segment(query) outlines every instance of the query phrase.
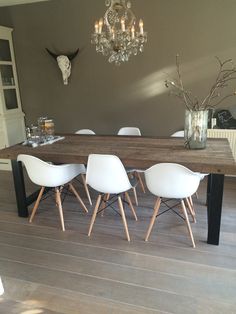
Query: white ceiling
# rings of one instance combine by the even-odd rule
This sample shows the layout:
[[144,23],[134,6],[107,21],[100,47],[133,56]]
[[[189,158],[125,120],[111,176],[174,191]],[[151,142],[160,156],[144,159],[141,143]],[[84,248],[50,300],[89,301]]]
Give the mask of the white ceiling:
[[12,5],[25,4],[37,2],[44,1],[49,1],[47,0],[0,0],[0,7],[3,6],[8,6]]

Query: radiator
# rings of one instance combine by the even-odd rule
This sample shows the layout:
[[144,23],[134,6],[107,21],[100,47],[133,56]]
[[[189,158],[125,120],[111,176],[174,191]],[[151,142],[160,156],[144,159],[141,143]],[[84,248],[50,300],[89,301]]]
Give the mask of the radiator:
[[211,138],[227,138],[229,142],[232,152],[233,156],[236,162],[236,128],[235,130],[229,129],[208,129],[208,137]]

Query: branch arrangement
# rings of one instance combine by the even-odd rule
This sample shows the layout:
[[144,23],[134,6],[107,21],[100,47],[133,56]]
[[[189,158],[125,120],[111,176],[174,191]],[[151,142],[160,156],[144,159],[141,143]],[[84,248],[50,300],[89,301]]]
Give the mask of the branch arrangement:
[[165,81],[165,85],[167,88],[172,87],[173,90],[169,93],[180,99],[184,104],[188,110],[192,111],[207,110],[213,108],[217,106],[226,99],[236,95],[236,90],[230,94],[224,96],[219,92],[223,89],[227,87],[232,80],[236,79],[236,68],[233,63],[231,58],[222,62],[217,56],[216,59],[219,65],[219,70],[215,81],[210,89],[209,93],[207,95],[204,99],[200,101],[197,97],[193,97],[191,93],[185,89],[182,79],[179,60],[179,55],[176,55],[177,80],[168,79]]

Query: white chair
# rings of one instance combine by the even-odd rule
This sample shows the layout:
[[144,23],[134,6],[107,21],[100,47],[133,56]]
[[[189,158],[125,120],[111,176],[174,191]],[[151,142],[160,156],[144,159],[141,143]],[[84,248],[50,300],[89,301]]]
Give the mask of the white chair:
[[84,135],[82,134],[87,135],[95,135],[95,132],[89,129],[81,129],[77,131],[76,130],[75,134],[81,134]]
[[0,278],[0,295],[1,297],[4,293],[4,288],[1,277]]
[[[139,128],[135,127],[123,127],[118,131],[117,135],[128,136],[141,136],[141,132]],[[127,173],[133,173],[137,178],[143,192],[144,193],[146,192],[144,184],[138,169],[126,169]],[[133,189],[135,198],[136,205],[138,205],[138,203],[136,190],[135,188]]]
[[193,172],[187,168],[181,165],[172,163],[161,163],[153,166],[147,170],[145,172],[146,185],[151,193],[157,196],[157,200],[155,204],[154,211],[148,230],[146,236],[145,241],[148,241],[149,237],[159,210],[162,198],[173,199],[177,199],[181,201],[181,207],[192,243],[193,247],[195,247],[195,244],[187,212],[184,201],[184,199],[187,199],[196,192],[199,185],[200,181],[199,175]]
[[184,130],[179,130],[181,131],[178,131],[172,134],[171,137],[184,137]]
[[135,127],[123,127],[118,131],[118,135],[133,136],[141,136],[141,132],[139,128]]
[[[106,202],[110,194],[115,194],[117,197],[126,235],[128,241],[130,241],[130,238],[127,224],[121,195],[124,193],[126,197],[136,221],[137,217],[135,211],[127,191],[131,189],[132,187],[128,177],[125,169],[121,161],[118,157],[113,155],[90,154],[88,160],[86,179],[87,184],[89,185],[99,193],[94,210],[91,221],[89,229],[88,236],[90,236],[92,231],[93,226],[100,206],[102,202]],[[104,208],[101,209],[103,212]],[[104,196],[102,200],[102,195]]]
[[[171,137],[184,137],[184,130],[179,130],[181,131],[178,131],[172,134]],[[201,182],[205,177],[209,175],[210,174],[203,173],[199,173],[199,172],[197,173],[200,177]],[[198,198],[198,196],[197,192],[195,193],[197,198]],[[192,198],[191,201],[192,203]]]
[[[83,165],[85,170],[85,172],[80,174],[82,175],[81,176],[83,183],[86,194],[89,201],[90,205],[92,205],[92,201],[91,198],[86,182],[85,176],[86,172],[86,168],[85,165]],[[75,134],[88,135],[95,135],[95,132],[90,129],[81,129],[77,131],[76,130]]]
[[61,199],[61,195],[64,185],[68,184],[70,189],[74,194],[80,203],[85,212],[89,212],[86,207],[78,193],[71,182],[74,178],[84,171],[84,169],[82,165],[73,164],[57,165],[50,164],[39,159],[33,156],[29,155],[20,154],[16,160],[22,162],[25,166],[29,177],[34,184],[41,186],[41,188],[35,204],[30,217],[29,222],[31,223],[33,219],[36,212],[45,189],[44,187],[55,188],[56,198],[56,203],[58,207],[61,221],[62,230],[65,231],[63,212]]

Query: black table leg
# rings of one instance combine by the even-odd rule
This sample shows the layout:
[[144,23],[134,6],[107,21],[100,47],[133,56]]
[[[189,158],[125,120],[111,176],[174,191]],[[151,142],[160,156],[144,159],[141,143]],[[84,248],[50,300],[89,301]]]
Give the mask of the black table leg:
[[16,160],[12,160],[12,168],[14,183],[16,199],[18,211],[18,215],[21,217],[28,217],[27,199],[25,190],[25,186],[23,173],[22,164],[21,162],[17,162]]
[[[24,176],[23,172],[22,163],[15,160],[12,160],[12,168],[14,183],[16,199],[18,211],[18,216],[21,217],[28,217],[28,206],[34,202],[37,198],[40,190],[34,191],[31,195],[27,196],[26,193],[25,189]],[[52,189],[47,187],[46,187],[43,194],[45,194]]]
[[217,245],[219,244],[220,228],[221,221],[222,203],[223,197],[224,179],[224,175],[222,174],[211,174],[208,176],[207,197],[207,203],[208,225],[208,234],[207,243],[210,244]]

